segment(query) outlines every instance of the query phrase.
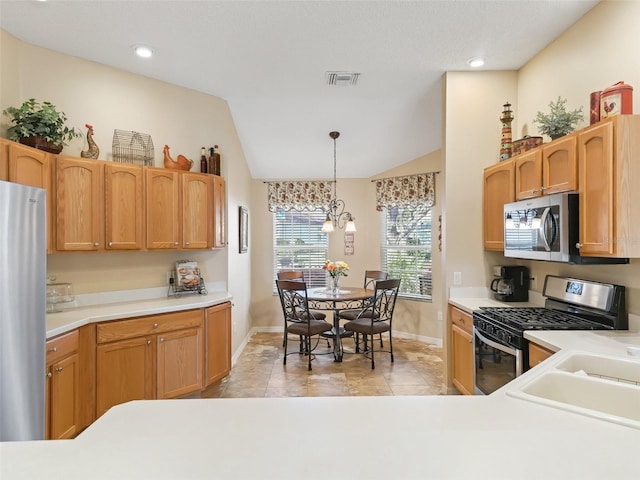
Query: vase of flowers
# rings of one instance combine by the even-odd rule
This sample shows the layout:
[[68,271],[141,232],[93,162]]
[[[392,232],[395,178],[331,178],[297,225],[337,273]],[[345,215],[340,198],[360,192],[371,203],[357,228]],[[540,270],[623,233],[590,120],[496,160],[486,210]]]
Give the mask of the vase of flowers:
[[340,277],[344,276],[348,276],[349,265],[346,262],[342,261],[333,262],[327,259],[322,267],[327,271],[331,278],[331,282],[330,289],[333,293],[337,294],[340,290],[339,283]]

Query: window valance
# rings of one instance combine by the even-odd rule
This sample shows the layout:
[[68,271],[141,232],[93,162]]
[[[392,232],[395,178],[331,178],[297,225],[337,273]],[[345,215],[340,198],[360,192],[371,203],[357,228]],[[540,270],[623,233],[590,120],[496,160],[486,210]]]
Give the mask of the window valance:
[[280,209],[287,211],[291,210],[306,211],[326,210],[332,196],[332,181],[276,181],[274,182],[266,182],[267,186],[268,200],[268,211],[275,212]]
[[435,205],[435,176],[436,172],[426,173],[395,177],[385,178],[375,180],[376,186],[376,209],[381,212],[383,208],[388,208],[397,206],[406,207],[416,207],[420,205],[425,205],[428,207]]

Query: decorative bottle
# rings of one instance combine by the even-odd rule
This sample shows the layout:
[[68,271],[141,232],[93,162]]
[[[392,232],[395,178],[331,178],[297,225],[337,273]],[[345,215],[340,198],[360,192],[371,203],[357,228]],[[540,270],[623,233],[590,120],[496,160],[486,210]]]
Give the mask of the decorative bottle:
[[200,172],[203,173],[207,173],[208,171],[208,163],[206,155],[206,151],[205,147],[201,147],[201,155]]
[[220,176],[220,155],[214,151],[218,148],[218,145],[213,145],[215,146],[210,148],[209,167],[209,173]]

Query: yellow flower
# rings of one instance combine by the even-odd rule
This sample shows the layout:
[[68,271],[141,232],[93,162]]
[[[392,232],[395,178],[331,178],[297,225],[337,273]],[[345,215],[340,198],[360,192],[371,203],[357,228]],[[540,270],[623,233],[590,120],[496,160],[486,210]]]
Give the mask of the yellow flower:
[[333,262],[327,259],[324,263],[323,267],[332,277],[343,276],[348,276],[347,271],[349,270],[349,266],[346,262],[342,261]]

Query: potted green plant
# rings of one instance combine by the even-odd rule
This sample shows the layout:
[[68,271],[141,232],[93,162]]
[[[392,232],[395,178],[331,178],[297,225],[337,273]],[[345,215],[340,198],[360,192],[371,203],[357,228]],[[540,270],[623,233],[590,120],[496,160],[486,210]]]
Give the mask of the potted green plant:
[[7,131],[10,140],[16,141],[33,147],[53,153],[59,153],[68,142],[74,138],[82,136],[80,132],[65,125],[67,119],[64,112],[59,112],[53,104],[46,101],[41,103],[32,98],[26,101],[19,107],[8,107],[2,113],[8,116],[13,124]]
[[549,104],[550,110],[550,114],[545,114],[538,111],[533,122],[541,125],[538,129],[541,134],[548,135],[553,140],[565,135],[575,130],[575,126],[583,119],[582,106],[578,109],[568,112],[565,107],[566,103],[566,99],[559,97],[556,102],[551,101]]

